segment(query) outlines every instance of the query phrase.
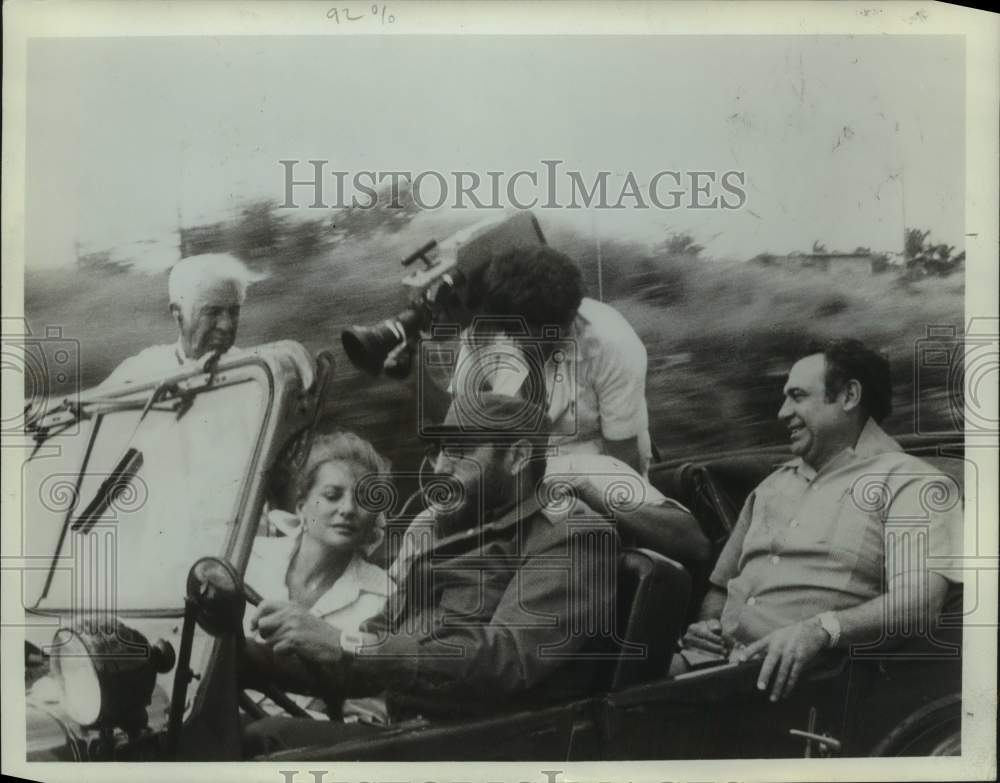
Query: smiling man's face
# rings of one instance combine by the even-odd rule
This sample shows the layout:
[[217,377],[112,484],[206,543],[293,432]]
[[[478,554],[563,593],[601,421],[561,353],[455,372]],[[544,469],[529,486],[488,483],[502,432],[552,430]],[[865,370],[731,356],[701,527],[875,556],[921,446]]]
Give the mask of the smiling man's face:
[[785,400],[778,413],[778,418],[788,427],[792,452],[817,470],[837,453],[847,446],[852,438],[851,416],[844,408],[844,393],[837,393],[831,401],[827,399],[825,378],[826,374],[826,361],[823,354],[814,354],[801,359],[791,368],[784,389]]

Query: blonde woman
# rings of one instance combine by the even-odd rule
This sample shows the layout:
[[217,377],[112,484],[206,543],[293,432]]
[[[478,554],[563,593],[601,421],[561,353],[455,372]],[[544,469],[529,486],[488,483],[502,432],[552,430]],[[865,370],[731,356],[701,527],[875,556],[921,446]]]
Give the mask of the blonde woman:
[[[317,641],[337,632],[357,633],[362,622],[379,613],[395,588],[386,571],[367,560],[367,554],[380,544],[384,531],[385,517],[371,508],[371,504],[359,503],[359,485],[373,481],[388,482],[389,464],[369,443],[351,432],[338,432],[316,437],[304,469],[294,479],[296,514],[269,515],[285,536],[256,539],[245,581],[263,597],[266,604],[284,615],[298,615],[299,622],[311,626]],[[280,640],[271,640],[275,653],[297,652]],[[257,611],[248,613],[250,632],[257,632]],[[316,700],[305,699],[305,705],[314,710],[322,706]]]

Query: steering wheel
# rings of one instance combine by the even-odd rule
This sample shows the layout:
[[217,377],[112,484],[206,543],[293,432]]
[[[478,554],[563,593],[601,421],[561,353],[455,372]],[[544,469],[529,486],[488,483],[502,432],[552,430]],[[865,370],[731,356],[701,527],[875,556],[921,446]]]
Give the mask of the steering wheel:
[[[246,584],[228,561],[215,557],[203,557],[190,568],[187,580],[187,594],[189,606],[193,609],[195,622],[211,636],[235,634],[245,649],[246,639],[243,630],[243,619],[247,604],[258,606],[263,600],[262,596],[250,586]],[[294,702],[282,690],[267,682],[261,690],[292,717],[314,718],[308,712]],[[239,700],[240,705],[256,718],[266,717],[266,713],[241,689]],[[299,658],[302,667],[316,683],[322,683],[322,673],[308,661]],[[190,638],[191,631],[186,630],[184,634]],[[182,639],[182,653],[185,646]]]

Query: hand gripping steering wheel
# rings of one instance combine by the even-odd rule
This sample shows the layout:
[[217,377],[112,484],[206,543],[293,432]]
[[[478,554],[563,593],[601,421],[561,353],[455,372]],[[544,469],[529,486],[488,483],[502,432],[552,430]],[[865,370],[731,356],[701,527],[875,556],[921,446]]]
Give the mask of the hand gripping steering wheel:
[[[245,652],[247,643],[243,628],[243,619],[247,604],[258,606],[263,600],[260,594],[244,582],[229,562],[215,557],[200,558],[192,567],[187,577],[187,605],[193,610],[195,623],[213,637],[228,634],[238,635]],[[268,682],[260,690],[293,717],[314,718],[311,714],[297,704],[280,689]],[[255,718],[262,718],[268,715],[242,690],[239,699],[241,706]],[[321,670],[307,660],[298,658],[303,668],[318,687],[323,681]],[[190,640],[182,640],[182,653],[185,647],[190,648]],[[185,636],[190,636],[190,631],[186,631]]]

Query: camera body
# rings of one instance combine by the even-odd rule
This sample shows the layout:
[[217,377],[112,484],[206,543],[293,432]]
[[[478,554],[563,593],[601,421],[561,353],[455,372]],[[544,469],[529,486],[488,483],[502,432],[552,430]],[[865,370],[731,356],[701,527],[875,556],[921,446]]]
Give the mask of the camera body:
[[[476,316],[464,330],[456,323],[435,324],[428,335],[419,342],[418,407],[418,429],[421,437],[433,437],[434,429],[441,418],[441,405],[437,398],[442,388],[447,385],[450,399],[476,399],[485,392],[524,397],[537,403],[542,411],[548,412],[550,389],[560,389],[560,396],[570,400],[576,400],[576,378],[568,363],[577,348],[574,340],[560,334],[558,327],[544,327],[540,333],[532,334],[523,318],[491,318]],[[499,428],[513,437],[535,435],[544,424],[538,421],[536,427],[522,422],[515,427],[493,422],[489,428]],[[562,426],[576,432],[575,419],[576,412],[573,406],[561,419]],[[475,435],[487,426],[473,418],[469,422],[470,434]]]
[[375,377],[384,371],[389,377],[404,378],[410,371],[417,341],[421,335],[429,333],[436,323],[458,324],[461,329],[467,327],[475,316],[475,294],[470,284],[495,255],[517,247],[532,247],[546,242],[537,220],[531,212],[525,211],[506,217],[488,219],[455,233],[441,242],[430,241],[401,261],[406,268],[419,262],[423,264],[404,277],[401,284],[410,291],[411,305],[393,317],[373,326],[354,326],[342,332],[342,343],[350,361],[365,372]]

